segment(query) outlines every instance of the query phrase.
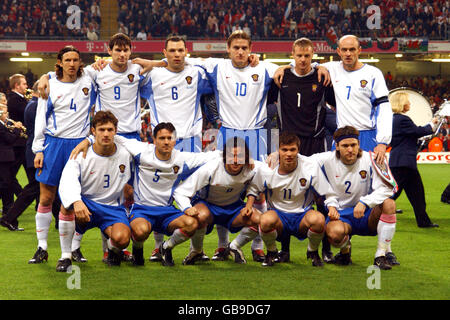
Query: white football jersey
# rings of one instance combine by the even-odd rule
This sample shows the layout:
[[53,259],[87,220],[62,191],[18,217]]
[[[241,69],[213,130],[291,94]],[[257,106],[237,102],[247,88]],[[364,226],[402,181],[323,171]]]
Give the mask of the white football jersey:
[[[389,93],[382,72],[376,67],[366,64],[361,68],[357,70],[349,72],[345,70],[341,61],[323,63],[322,65],[329,70],[333,86],[336,100],[336,115],[337,127],[352,126],[359,130],[377,130],[376,138],[378,143],[390,144],[392,133],[392,112],[390,104],[387,98]],[[384,102],[379,102],[381,97]]]
[[337,207],[337,201],[336,196],[317,163],[309,158],[298,154],[298,164],[296,169],[288,174],[281,174],[278,172],[279,166],[272,170],[265,164],[258,168],[256,174],[251,182],[247,195],[252,195],[257,197],[260,192],[265,192],[268,205],[269,208],[274,208],[283,212],[290,213],[299,213],[309,211],[314,201],[313,192],[326,197],[325,205]]
[[355,206],[360,201],[372,208],[393,195],[393,187],[388,186],[374,169],[368,152],[363,151],[362,156],[352,165],[346,165],[336,157],[335,151],[313,154],[311,158],[317,161],[332,187],[337,194],[339,205],[338,209],[342,209]]
[[159,160],[156,155],[155,150],[155,145],[142,142],[132,139],[116,136],[115,139],[119,144],[123,145],[134,158],[135,167],[134,184],[134,199],[136,203],[148,206],[167,206],[172,204],[173,198],[173,192],[178,184],[187,177],[200,166],[213,159],[218,156],[219,152],[203,152],[199,153],[183,152],[173,149],[170,160]]
[[42,151],[44,147],[45,134],[60,138],[66,138],[70,139],[87,137],[90,126],[90,111],[95,102],[96,92],[94,84],[90,77],[86,75],[83,75],[74,82],[61,82],[54,76],[48,81],[51,89],[48,99],[43,99],[39,98],[35,122],[35,135],[32,148],[34,153]]
[[220,119],[224,127],[234,129],[244,130],[249,129],[258,129],[263,127],[267,119],[267,96],[272,80],[272,78],[278,66],[274,64],[262,61],[255,67],[248,66],[244,68],[238,68],[234,67],[230,59],[209,58],[204,60],[192,58],[186,59],[189,64],[194,64],[202,66],[206,69],[208,77],[215,92],[217,107]]
[[196,136],[201,136],[202,130],[202,116],[200,100],[202,94],[206,94],[213,93],[212,89],[203,69],[195,66],[187,65],[182,71],[178,73],[170,71],[166,68],[153,68],[149,74],[150,80],[144,87],[142,91],[143,97],[148,100],[150,107],[150,116],[152,129],[158,124],[162,122],[171,122],[176,129],[177,138],[188,138]]
[[96,112],[101,110],[106,111],[111,111],[118,119],[118,133],[141,132],[141,89],[148,81],[148,77],[139,74],[142,69],[140,65],[134,64],[128,61],[128,66],[126,71],[120,73],[113,70],[109,64],[101,71],[95,71],[91,66],[85,67],[85,72],[92,77],[96,84],[98,95],[96,102]]
[[116,152],[110,156],[101,156],[95,153],[92,146],[89,148],[85,159],[80,155],[75,159],[70,159],[66,164],[62,173],[59,188],[59,193],[63,205],[66,209],[75,202],[81,200],[81,196],[98,203],[106,205],[115,206],[119,205],[123,203],[123,190],[126,183],[128,183],[132,176],[132,158],[128,151],[116,143],[117,148]]
[[255,165],[254,169],[252,170],[244,166],[240,173],[236,175],[232,175],[227,172],[221,155],[221,157],[204,165],[200,168],[180,185],[175,189],[174,198],[182,211],[192,206],[190,200],[198,191],[200,198],[215,205],[224,206],[232,204],[239,200],[243,192],[245,192],[246,188],[255,174],[258,167],[262,165],[262,162],[254,161]]

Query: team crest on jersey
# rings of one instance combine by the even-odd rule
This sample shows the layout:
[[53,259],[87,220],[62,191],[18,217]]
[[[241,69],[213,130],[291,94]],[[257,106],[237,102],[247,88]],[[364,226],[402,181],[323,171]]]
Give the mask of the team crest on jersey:
[[365,88],[368,82],[367,80],[361,80],[360,83],[361,87],[364,88]]
[[367,171],[365,170],[361,170],[359,173],[362,179],[366,179],[367,175]]
[[127,75],[127,77],[128,78],[130,83],[132,83],[134,79],[134,74],[131,74]]
[[312,84],[312,91],[315,92],[317,91],[317,84]]
[[124,173],[125,171],[126,166],[124,164],[120,164],[122,165],[119,165],[119,169],[121,173]]
[[88,96],[89,92],[89,89],[87,87],[83,87],[85,88],[82,88],[82,92],[86,95],[84,96]]
[[190,76],[187,76],[185,79],[188,85],[192,84],[192,79],[194,79]]
[[180,167],[178,166],[174,166],[173,169],[173,171],[176,175],[178,172]]
[[258,74],[254,74],[251,76],[254,82],[257,82],[259,78],[259,75]]
[[305,187],[306,186],[307,180],[305,178],[301,178],[299,181],[302,187]]

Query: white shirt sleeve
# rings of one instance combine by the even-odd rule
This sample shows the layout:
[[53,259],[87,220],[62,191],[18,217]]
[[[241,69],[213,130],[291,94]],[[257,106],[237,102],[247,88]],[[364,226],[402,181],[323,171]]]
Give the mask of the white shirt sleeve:
[[266,185],[266,177],[268,173],[272,172],[272,170],[267,166],[268,165],[264,163],[256,169],[256,172],[249,185],[247,191],[247,197],[250,195],[257,197],[260,193],[265,191]]
[[148,143],[147,142],[143,142],[133,139],[128,139],[119,135],[115,135],[113,140],[122,146],[134,157],[141,153],[148,147]]
[[196,193],[198,191],[207,185],[208,185],[211,177],[210,166],[203,166],[195,172],[188,178],[177,187],[174,192],[174,198],[177,203],[182,212],[191,207],[191,199]]
[[[382,203],[393,195],[393,187],[388,185],[380,176],[378,172],[373,168],[373,177],[371,189],[374,191],[360,198],[360,202],[365,203],[368,207],[372,208]],[[387,165],[387,161],[386,161],[385,165]]]
[[326,207],[332,206],[338,209],[339,205],[337,196],[321,169],[318,163],[314,163],[315,170],[314,168],[315,173],[312,181],[312,185],[317,192],[321,195],[326,197],[324,203]]
[[388,99],[389,92],[383,75],[380,69],[375,69],[375,76],[374,85],[372,89],[372,92],[376,99],[381,99],[377,107],[378,108],[377,113],[378,113],[376,126],[377,130],[376,138],[378,143],[380,143],[388,145],[391,141],[392,133],[392,129],[393,115],[390,103]]
[[46,127],[46,108],[48,100],[39,98],[38,101],[37,109],[36,113],[34,133],[34,137],[32,145],[32,150],[35,154],[44,150],[45,135],[44,134]]
[[61,201],[63,205],[66,209],[70,207],[74,202],[81,200],[81,185],[79,179],[81,174],[80,165],[75,159],[70,159],[66,164],[63,170],[60,181],[59,188],[59,193]]

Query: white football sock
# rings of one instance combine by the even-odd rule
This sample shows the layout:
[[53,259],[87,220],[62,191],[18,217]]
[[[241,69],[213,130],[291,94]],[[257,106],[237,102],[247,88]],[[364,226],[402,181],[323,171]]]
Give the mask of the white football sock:
[[318,233],[310,229],[309,229],[307,233],[307,236],[309,240],[308,247],[307,251],[317,251],[322,240],[324,235],[324,232],[320,233]]
[[[239,249],[249,242],[253,240],[258,234],[258,232],[253,228],[248,227],[244,227],[235,239],[231,242],[230,247],[233,249]],[[252,250],[253,248],[253,243],[252,245]],[[260,238],[261,242],[263,241]]]
[[61,249],[61,259],[72,259],[72,242],[73,236],[75,232],[75,214],[68,215],[64,215],[61,213],[59,213],[59,229],[58,227],[59,232]]
[[277,232],[276,229],[274,229],[266,233],[259,229],[259,233],[266,246],[267,250],[273,252],[277,252],[276,241],[277,236]]
[[42,248],[43,250],[47,250],[48,246],[47,242],[49,229],[51,224],[53,215],[52,214],[52,206],[45,207],[39,204],[37,212],[35,217],[36,225],[36,230],[38,242],[38,246]]
[[75,251],[81,247],[81,241],[83,237],[83,234],[81,234],[75,231],[75,233],[73,237],[72,244],[72,252]]
[[153,232],[155,243],[155,248],[159,248],[162,243],[163,243],[164,239],[164,235],[163,233]]
[[191,238],[191,244],[190,249],[191,251],[199,253],[203,251],[203,243],[206,232],[206,227],[198,229],[197,229],[193,236]]
[[175,230],[169,240],[164,242],[164,249],[171,249],[175,247],[175,246],[188,240],[190,237],[181,230],[181,228]]
[[392,240],[395,233],[396,221],[396,216],[394,215],[381,214],[380,220],[379,220],[377,228],[378,238],[378,245],[377,250],[374,257],[385,256],[386,252],[390,252],[390,244]]
[[228,229],[220,225],[216,224],[216,226],[218,237],[218,247],[221,248],[226,248],[229,242],[229,233]]

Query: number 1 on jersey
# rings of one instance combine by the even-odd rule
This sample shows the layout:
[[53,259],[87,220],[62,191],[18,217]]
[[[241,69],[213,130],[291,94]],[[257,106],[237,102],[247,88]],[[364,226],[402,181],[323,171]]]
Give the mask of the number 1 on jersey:
[[297,92],[297,99],[298,97],[297,102],[297,107],[300,108],[301,100],[301,93]]

